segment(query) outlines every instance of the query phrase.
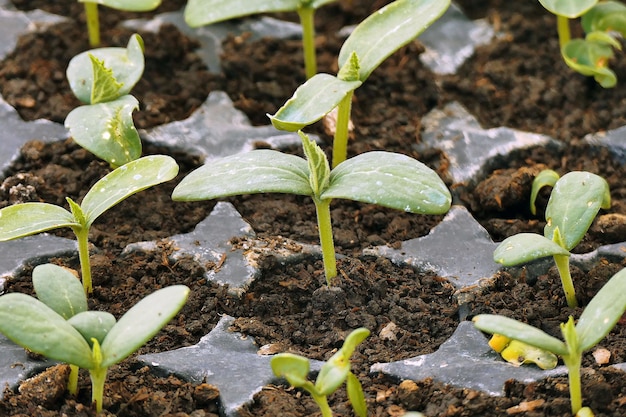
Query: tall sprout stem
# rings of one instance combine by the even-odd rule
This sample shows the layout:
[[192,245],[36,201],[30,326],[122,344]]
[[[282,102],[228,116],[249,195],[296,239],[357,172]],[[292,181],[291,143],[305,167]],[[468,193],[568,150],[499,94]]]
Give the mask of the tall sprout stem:
[[69,374],[67,387],[68,391],[71,395],[76,395],[78,392],[78,386],[79,368],[78,366],[70,364],[70,374]]
[[569,256],[563,255],[554,255],[553,257],[558,270],[564,291],[568,306],[574,308],[578,306],[573,283],[571,276],[569,265]]
[[575,415],[582,407],[582,399],[581,378],[580,374],[581,360],[582,359],[581,355],[573,355],[574,357],[564,358],[564,361],[568,369],[568,378],[570,399],[572,414]]
[[86,20],[88,32],[90,46],[93,48],[100,46],[101,41],[100,38],[99,17],[98,10],[98,3],[86,2],[84,4]]
[[96,403],[96,412],[99,413],[102,411],[103,402],[104,386],[107,376],[107,368],[102,368],[98,367],[93,369],[89,370],[92,388],[92,403]]
[[315,43],[315,32],[314,19],[315,9],[308,6],[304,6],[297,9],[302,29],[302,41],[305,69],[305,74],[307,79],[312,78],[317,72],[316,52]]
[[322,200],[314,199],[316,210],[322,255],[327,286],[331,286],[331,279],[337,276],[336,258],[332,230],[332,226],[330,212],[330,199]]
[[557,15],[557,30],[559,41],[559,45],[561,49],[571,40],[570,23],[568,18],[564,16]]
[[336,127],[333,142],[332,168],[335,168],[337,165],[346,160],[347,156],[347,148],[349,132],[349,125],[351,112],[351,108],[353,92],[349,92],[340,102],[337,109],[337,118]]
[[322,416],[323,417],[332,417],[332,410],[331,410],[327,400],[327,396],[323,395],[318,395],[314,393],[311,393],[312,396],[314,400],[320,409]]
[[81,268],[82,281],[85,292],[87,295],[93,291],[92,285],[89,251],[89,247],[88,236],[89,230],[86,226],[81,228],[73,230],[77,238],[80,264]]

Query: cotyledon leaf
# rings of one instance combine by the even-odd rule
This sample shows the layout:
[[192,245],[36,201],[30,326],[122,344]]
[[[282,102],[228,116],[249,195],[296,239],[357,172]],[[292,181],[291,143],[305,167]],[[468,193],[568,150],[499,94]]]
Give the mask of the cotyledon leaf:
[[19,238],[57,228],[64,227],[81,226],[75,220],[71,213],[63,208],[49,203],[29,202],[6,207],[0,210],[0,241],[5,241]]

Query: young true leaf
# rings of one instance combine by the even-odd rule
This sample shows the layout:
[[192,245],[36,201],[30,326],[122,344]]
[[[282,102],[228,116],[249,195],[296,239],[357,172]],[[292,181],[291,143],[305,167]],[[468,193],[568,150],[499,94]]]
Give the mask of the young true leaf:
[[89,344],[90,346],[93,344],[92,339],[96,339],[100,345],[110,330],[116,323],[115,317],[108,312],[98,311],[85,311],[75,315],[68,319],[68,321],[83,337]]
[[36,266],[33,270],[32,277],[33,285],[38,299],[52,309],[66,320],[77,314],[88,310],[87,299],[83,287],[78,278],[68,270],[59,266],[52,264],[43,264]]
[[95,104],[114,100],[121,96],[120,90],[123,86],[123,83],[119,83],[115,78],[111,69],[104,66],[104,61],[97,58],[91,54],[88,55],[92,63],[93,73],[93,80],[90,99],[88,102],[91,104]]

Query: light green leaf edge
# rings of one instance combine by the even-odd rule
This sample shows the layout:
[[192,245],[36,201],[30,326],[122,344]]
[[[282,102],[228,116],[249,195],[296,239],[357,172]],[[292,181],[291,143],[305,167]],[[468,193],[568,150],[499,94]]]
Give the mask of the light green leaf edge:
[[275,115],[268,115],[273,126],[278,129],[286,131],[297,131],[318,121],[335,108],[344,97],[350,92],[359,87],[363,83],[360,81],[344,81],[336,77],[329,74],[317,74],[298,87],[292,97],[277,111]]
[[81,368],[91,369],[94,365],[90,347],[78,331],[71,326],[68,322],[43,303],[35,298],[21,293],[11,293],[0,297],[0,332],[17,344],[50,359],[76,365]]
[[499,334],[551,352],[555,354],[563,356],[568,354],[568,349],[564,342],[532,326],[504,316],[487,314],[482,314],[474,317],[473,320],[475,327],[482,331],[492,334]]
[[97,182],[88,192],[81,203],[81,207],[87,219],[88,227],[105,211],[134,194],[153,186],[173,179],[178,173],[179,168],[176,162],[172,157],[165,155],[151,155],[135,160],[115,169]]
[[139,135],[134,125],[132,114],[139,106],[137,99],[130,95],[125,95],[113,101],[77,107],[70,112],[66,118],[65,125],[70,131],[72,138],[82,147],[114,166],[120,166],[137,159],[141,154],[142,147]]
[[70,212],[58,206],[49,203],[29,202],[6,207],[0,210],[0,241],[7,241],[62,227],[80,227]]
[[451,202],[451,195],[441,178],[431,169],[419,161],[402,154],[380,151],[373,151],[358,155],[343,162],[331,171],[329,188],[321,194],[323,199],[336,198],[341,198],[370,203],[414,213],[433,214],[443,214],[449,210]]
[[88,0],[79,0],[79,2],[86,3],[95,3],[118,10],[139,12],[146,11],[150,11],[155,9],[161,4],[161,0]]
[[563,16],[571,19],[579,17],[592,8],[599,0],[539,0],[543,7],[545,8],[553,14]]
[[84,289],[81,281],[68,270],[57,265],[51,264],[44,264],[36,266],[33,270],[32,275],[33,285],[38,299],[66,320],[77,314],[88,310],[88,304]]
[[338,61],[341,69],[354,51],[357,55],[360,63],[360,80],[365,81],[374,70],[388,57],[400,48],[413,40],[446,11],[450,4],[450,0],[397,0],[375,12],[359,24],[345,42],[340,51]]
[[505,266],[512,266],[536,260],[544,257],[558,255],[567,256],[571,255],[567,250],[548,238],[534,233],[521,233],[507,238],[495,249],[493,256],[494,261]]
[[544,236],[549,239],[553,238],[554,230],[558,227],[567,250],[571,250],[581,241],[601,208],[610,209],[610,193],[608,184],[605,179],[595,174],[583,171],[574,171],[566,174],[558,180],[553,189],[547,205],[545,214],[547,223],[544,229]]
[[301,0],[232,0],[228,1],[220,0],[188,0],[187,4],[184,11],[184,18],[186,23],[193,28],[219,22],[260,13],[279,12],[296,11],[302,2]]
[[183,285],[173,285],[156,291],[140,301],[123,315],[111,329],[101,345],[102,359],[101,367],[106,368],[120,362],[138,349],[157,333],[176,315],[186,302],[190,289]]
[[270,361],[270,365],[274,374],[278,377],[284,377],[293,387],[301,387],[307,383],[307,378],[310,368],[310,363],[307,358],[291,353],[280,353],[272,357]]
[[611,278],[600,290],[589,303],[581,315],[576,326],[576,332],[578,336],[579,346],[583,351],[590,349],[594,346],[609,333],[626,310],[626,269],[622,269]]
[[615,31],[621,33],[623,37],[626,33],[626,5],[617,1],[602,1],[596,5],[581,17],[581,24],[586,34],[596,31]]
[[603,42],[597,42],[586,39],[573,39],[565,44],[561,49],[562,56],[566,64],[575,71],[585,76],[593,76],[596,81],[604,88],[613,88],[617,83],[617,76],[611,69],[605,66],[595,64],[600,61],[607,61],[615,55],[610,45]]
[[243,194],[269,193],[274,192],[312,196],[313,192],[309,183],[309,169],[306,159],[272,150],[255,150],[246,153],[229,156],[216,161],[211,161],[187,175],[175,188],[172,195],[172,199],[178,201],[198,201]]
[[534,179],[532,185],[530,200],[530,210],[533,215],[536,215],[536,201],[539,191],[544,187],[548,186],[553,187],[561,176],[558,173],[549,169],[547,169],[540,172]]

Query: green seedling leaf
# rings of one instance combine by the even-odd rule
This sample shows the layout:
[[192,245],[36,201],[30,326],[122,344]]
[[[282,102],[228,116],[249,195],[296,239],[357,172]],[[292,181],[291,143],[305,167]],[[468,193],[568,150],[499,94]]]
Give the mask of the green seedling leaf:
[[548,186],[553,187],[556,183],[560,177],[558,173],[552,170],[547,169],[542,171],[537,175],[533,181],[532,185],[530,201],[530,210],[533,215],[536,215],[536,199],[540,190],[544,187]]
[[560,231],[564,246],[568,251],[575,247],[582,239],[596,216],[600,208],[610,209],[610,193],[608,183],[600,176],[587,172],[569,172],[557,181],[552,191],[545,213],[547,223],[544,229],[544,236],[552,240],[556,227]]
[[155,9],[161,4],[161,0],[88,0],[78,0],[84,3],[88,2],[91,3],[95,3],[118,10],[129,11],[134,11],[138,12],[145,11],[150,11]]
[[34,268],[32,275],[33,285],[38,299],[66,320],[77,314],[88,310],[87,300],[82,284],[78,278],[67,269],[53,264],[42,264]]
[[93,49],[82,53],[72,58],[68,66],[66,73],[71,88],[76,97],[84,103],[95,104],[91,102],[94,86],[94,68],[90,55],[104,62],[104,66],[112,72],[113,80],[122,85],[119,89],[117,97],[127,95],[138,81],[143,73],[145,64],[144,59],[144,46],[142,38],[135,33],[130,39],[126,48],[114,47]]
[[293,387],[303,387],[308,382],[307,377],[309,372],[310,366],[309,360],[307,358],[297,355],[289,353],[283,353],[273,356],[270,362],[271,367],[274,374],[279,377],[284,377]]
[[350,372],[347,377],[346,382],[346,388],[349,400],[355,413],[359,417],[367,417],[367,406],[364,394],[361,383],[358,379],[354,374]]
[[102,359],[100,367],[107,368],[121,361],[134,352],[152,337],[175,316],[185,303],[190,289],[183,285],[175,285],[158,290],[140,301],[123,315],[119,320],[109,331],[101,345]]
[[389,56],[401,47],[412,41],[445,12],[450,4],[450,0],[396,0],[371,15],[358,25],[342,46],[338,60],[340,69],[349,59],[354,51],[358,57],[360,62],[359,79],[364,82],[374,70]]
[[146,156],[128,163],[116,169],[98,181],[85,196],[81,205],[82,209],[86,216],[88,227],[105,211],[132,195],[150,187],[173,179],[178,173],[178,166],[173,158],[163,155]]
[[495,262],[499,263],[505,266],[512,266],[549,256],[559,255],[566,256],[571,255],[567,250],[548,238],[542,236],[534,233],[521,233],[510,237],[501,242],[494,252],[493,257]]
[[309,169],[306,160],[296,156],[270,150],[255,150],[250,152],[226,157],[217,161],[212,161],[190,173],[175,188],[172,195],[173,200],[180,201],[196,201],[243,194],[268,193],[272,192],[313,196],[313,192],[309,183]]
[[518,340],[533,346],[541,348],[558,355],[564,355],[568,354],[567,346],[561,341],[534,327],[516,320],[497,315],[481,314],[473,318],[474,325],[480,330],[492,334],[497,334],[505,336],[511,339]]
[[587,39],[573,39],[564,45],[561,52],[564,60],[568,66],[584,76],[593,76],[596,81],[604,88],[611,88],[615,86],[617,82],[617,78],[614,72],[607,67],[609,59],[613,57],[613,51],[610,45],[603,42],[592,41]]
[[72,316],[67,322],[74,327],[84,338],[87,341],[91,342],[92,338],[95,339],[100,343],[104,340],[110,330],[116,323],[115,317],[110,313],[102,311],[85,311]]
[[88,369],[94,366],[90,347],[79,332],[73,327],[60,315],[40,301],[27,295],[19,293],[11,293],[0,297],[0,332],[15,343],[36,353],[41,354],[50,359],[73,364],[79,367]]
[[322,195],[323,199],[336,198],[343,198],[380,205],[413,213],[434,214],[442,214],[448,211],[451,203],[451,196],[446,186],[436,173],[425,165],[418,161],[405,155],[380,151],[373,151],[358,155],[343,162],[333,169],[330,176],[330,184],[328,188]]
[[113,101],[102,103],[77,107],[70,112],[65,121],[65,125],[70,131],[72,138],[81,146],[100,158],[115,166],[120,166],[136,159],[141,155],[141,141],[133,122],[132,112],[139,107],[137,99],[129,95],[125,95]]
[[359,59],[356,53],[352,52],[349,58],[345,63],[340,69],[337,76],[340,80],[349,81],[358,81],[359,79],[360,66]]
[[576,326],[576,332],[578,336],[578,343],[582,351],[588,350],[594,346],[609,333],[626,310],[626,274],[626,269],[622,269],[611,278],[600,290],[589,303],[581,315]]
[[33,202],[14,205],[6,207],[0,210],[0,241],[7,241],[62,227],[70,227],[81,226],[74,219],[71,213],[61,207],[47,203],[37,203]]
[[300,131],[299,132],[303,145],[304,152],[307,160],[310,174],[309,177],[309,182],[314,195],[319,197],[323,191],[327,189],[330,179],[330,168],[328,160],[326,156],[319,146],[313,141]]
[[581,17],[581,24],[585,33],[600,31],[604,32],[611,31],[619,32],[622,36],[626,36],[626,5],[620,2],[614,1],[604,1],[597,4]]
[[89,102],[91,104],[95,104],[114,100],[120,97],[119,92],[123,85],[116,80],[111,69],[106,68],[103,61],[88,53],[88,55],[92,63],[93,73],[93,85]]
[[599,0],[538,0],[547,10],[556,15],[564,16],[571,19],[579,17],[592,8]]
[[342,346],[341,350],[346,357],[351,357],[353,353],[357,346],[361,343],[370,335],[370,331],[366,328],[357,328],[350,333],[346,338]]
[[322,118],[328,113],[333,110],[346,95],[360,86],[362,81],[345,81],[328,74],[316,74],[299,87],[290,99],[279,109],[275,115],[268,115],[273,125],[278,129],[286,131],[296,131],[314,123]]

